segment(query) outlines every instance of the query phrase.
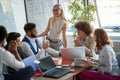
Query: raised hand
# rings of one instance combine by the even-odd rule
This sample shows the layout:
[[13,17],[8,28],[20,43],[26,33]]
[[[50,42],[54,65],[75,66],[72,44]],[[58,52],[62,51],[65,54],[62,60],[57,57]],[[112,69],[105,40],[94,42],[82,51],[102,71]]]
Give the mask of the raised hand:
[[74,41],[74,45],[77,46],[82,46],[83,44],[82,38],[81,40],[78,36]]
[[18,48],[18,44],[17,44],[16,40],[12,40],[8,45],[8,49],[7,50],[11,52],[16,58],[17,60],[22,61],[21,57],[19,56],[17,48]]

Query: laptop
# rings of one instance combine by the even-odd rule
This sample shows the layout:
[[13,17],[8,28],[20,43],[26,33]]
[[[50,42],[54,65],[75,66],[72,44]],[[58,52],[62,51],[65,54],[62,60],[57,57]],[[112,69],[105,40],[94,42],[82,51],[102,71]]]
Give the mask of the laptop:
[[85,60],[86,60],[85,49],[85,47],[83,46],[79,47],[75,47],[69,48],[62,48],[61,51],[62,58],[63,60],[67,60],[74,61],[74,58],[79,58]]
[[47,56],[39,60],[39,62],[38,66],[43,76],[47,77],[58,78],[59,78],[70,72],[69,69],[58,68],[55,64],[51,57],[52,56]]
[[23,64],[24,62],[25,66],[32,66],[35,71],[39,69],[36,63],[33,62],[36,60],[36,56],[34,55],[32,55],[24,59],[23,60]]

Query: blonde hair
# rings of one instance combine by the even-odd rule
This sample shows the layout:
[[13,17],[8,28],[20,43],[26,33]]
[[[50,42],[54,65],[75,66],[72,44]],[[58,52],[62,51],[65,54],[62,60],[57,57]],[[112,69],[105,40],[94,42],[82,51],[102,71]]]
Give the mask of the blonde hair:
[[57,7],[61,10],[61,15],[62,19],[66,20],[63,10],[62,6],[59,4],[57,4],[53,6],[54,7],[52,8]]

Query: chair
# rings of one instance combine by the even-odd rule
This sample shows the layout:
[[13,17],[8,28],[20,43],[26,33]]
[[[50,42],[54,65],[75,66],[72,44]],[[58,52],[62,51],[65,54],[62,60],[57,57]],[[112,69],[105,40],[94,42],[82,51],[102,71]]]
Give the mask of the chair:
[[119,52],[116,56],[116,60],[117,58],[119,69],[120,67],[120,54]]

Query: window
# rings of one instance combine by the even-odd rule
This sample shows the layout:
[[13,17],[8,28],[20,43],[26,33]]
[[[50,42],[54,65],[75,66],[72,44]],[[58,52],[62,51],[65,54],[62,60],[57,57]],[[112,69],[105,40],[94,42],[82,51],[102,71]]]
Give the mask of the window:
[[[120,32],[120,20],[119,22],[120,18],[120,0],[88,0],[88,2],[92,2],[96,1],[97,9],[98,13],[98,17],[94,23],[92,24],[96,26],[94,27],[101,27],[105,28],[108,32]],[[62,4],[65,10],[65,14],[66,14],[69,19],[70,17],[70,13],[68,11],[67,5],[68,6],[70,1],[68,0],[61,0],[59,1],[63,1]],[[74,29],[71,27],[74,27],[70,25],[68,28],[67,32],[72,32],[72,28],[74,32]],[[101,24],[98,24],[99,23]]]
[[120,20],[119,22],[120,18],[120,0],[96,0],[96,1],[98,12],[100,23],[101,25],[99,26],[103,27],[109,31],[115,32],[119,32],[120,30]]

